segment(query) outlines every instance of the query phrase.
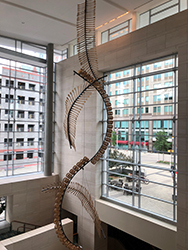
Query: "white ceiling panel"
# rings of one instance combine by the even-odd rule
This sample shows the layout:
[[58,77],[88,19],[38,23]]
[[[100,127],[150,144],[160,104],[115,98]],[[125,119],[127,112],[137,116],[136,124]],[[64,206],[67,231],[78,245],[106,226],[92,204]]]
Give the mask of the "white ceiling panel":
[[107,22],[116,17],[126,12],[124,11],[126,10],[115,7],[107,2],[106,1],[98,0],[97,0],[96,17],[96,27],[97,27]]
[[[85,1],[83,0],[0,0],[0,34],[2,35],[43,44],[53,43],[62,45],[67,43],[76,38],[76,28],[77,8],[77,4]],[[97,4],[96,13],[96,27],[97,27],[123,14],[127,10],[130,12],[139,6],[147,3],[160,2],[164,0],[124,0],[96,0]],[[116,21],[112,24],[116,25]]]
[[0,34],[31,41],[44,44],[51,43],[57,43],[64,42],[68,42],[73,39],[76,35],[76,31],[75,27],[66,24],[31,12],[11,6],[0,3]]
[[60,19],[68,21],[72,23],[76,23],[77,4],[83,1],[81,0],[34,0],[31,1],[27,0],[6,0],[4,4],[6,3],[8,4],[9,2],[10,6],[13,4],[17,5],[17,8],[21,7],[32,10],[37,12],[37,11],[51,16],[53,17],[60,18]]

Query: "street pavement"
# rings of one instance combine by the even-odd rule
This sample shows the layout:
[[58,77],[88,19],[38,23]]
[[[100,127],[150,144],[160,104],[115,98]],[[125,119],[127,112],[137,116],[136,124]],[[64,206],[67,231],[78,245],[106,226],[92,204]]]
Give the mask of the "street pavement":
[[[172,176],[170,172],[170,165],[172,164],[156,163],[159,161],[163,161],[163,155],[156,153],[151,153],[145,152],[147,153],[141,152],[141,164],[155,167],[157,168],[142,167],[142,171],[144,171],[147,179],[149,179],[149,184],[147,185],[141,182],[140,186],[141,188],[140,195],[136,194],[134,196],[129,192],[125,192],[129,194],[123,194],[123,190],[111,189],[109,191],[109,197],[120,201],[130,205],[134,202],[134,206],[138,208],[139,207],[152,213],[154,213],[172,220],[176,219],[176,206],[173,202],[172,194],[173,195],[174,191],[176,195],[176,189],[177,188],[173,189],[173,180]],[[172,156],[168,154],[164,154],[164,161],[171,162]],[[132,182],[127,182],[127,178],[126,177],[122,178],[125,185],[126,182],[130,187],[132,184]],[[128,156],[132,152],[129,151],[121,151]],[[155,198],[155,199],[150,198],[145,196],[151,196]],[[117,180],[121,177],[115,177]],[[156,182],[158,183],[151,183]]]

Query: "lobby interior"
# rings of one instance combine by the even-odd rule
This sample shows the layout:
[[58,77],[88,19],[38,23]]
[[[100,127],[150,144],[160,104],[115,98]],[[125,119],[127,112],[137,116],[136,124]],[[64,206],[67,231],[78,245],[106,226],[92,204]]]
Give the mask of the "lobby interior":
[[[111,81],[115,84],[119,82],[122,77],[110,80],[110,75],[130,69],[165,61],[169,58],[173,60],[173,68],[166,71],[175,73],[176,84],[173,90],[177,99],[171,103],[175,106],[176,113],[170,116],[175,125],[172,136],[175,134],[174,162],[177,166],[177,183],[172,183],[170,172],[170,166],[156,165],[155,170],[165,171],[169,176],[151,178],[148,186],[142,184],[141,205],[137,204],[137,196],[126,196],[117,189],[110,189],[108,178],[110,173],[108,167],[109,160],[107,152],[96,165],[90,164],[73,179],[87,188],[95,202],[96,207],[106,237],[99,238],[95,229],[93,221],[86,212],[77,197],[66,193],[63,204],[63,218],[71,218],[66,220],[68,236],[72,237],[73,220],[77,227],[78,239],[79,244],[85,249],[95,250],[128,249],[145,249],[184,250],[188,249],[188,177],[187,160],[188,132],[187,128],[188,102],[188,76],[187,72],[188,62],[188,18],[187,1],[182,0],[178,1],[147,1],[143,0],[129,1],[121,1],[97,0],[96,5],[96,44],[98,60],[98,69],[101,74],[108,75],[106,89]],[[76,145],[76,151],[70,148],[64,133],[64,125],[65,101],[68,94],[76,87],[82,84],[82,80],[72,72],[80,69],[76,46],[76,19],[77,5],[81,1],[38,1],[26,2],[22,0],[0,1],[0,58],[25,64],[29,64],[46,69],[46,88],[44,106],[44,128],[42,149],[38,149],[36,159],[41,151],[45,156],[40,158],[38,168],[19,169],[7,162],[2,160],[0,166],[0,197],[6,197],[6,213],[5,220],[9,223],[16,220],[37,225],[43,227],[31,231],[28,240],[24,234],[0,242],[0,249],[65,249],[59,242],[52,227],[55,197],[55,192],[43,193],[42,188],[62,180],[71,167],[84,156],[91,157],[101,145],[105,126],[104,111],[101,97],[95,91],[87,101],[77,120]],[[176,199],[165,202],[162,197],[145,202],[154,183],[161,181],[164,187],[170,187],[176,195]],[[149,148],[145,154],[143,146],[138,154],[147,170],[147,175],[152,177],[153,171],[150,162],[157,161],[157,154],[150,152]],[[36,51],[45,50],[45,56],[34,54],[26,54],[20,44],[26,45],[28,52],[32,46]],[[114,105],[114,129],[116,121],[127,121],[131,118],[119,117],[115,112],[115,98],[112,93],[111,101]],[[128,154],[134,151],[137,158],[137,151],[130,146],[125,149],[119,149]],[[159,20],[152,20],[155,7],[159,9]],[[164,208],[163,204],[170,205],[170,216]],[[167,114],[161,115],[156,120],[167,120]],[[150,209],[143,206],[147,203],[156,208]],[[144,120],[150,121],[148,114],[143,114]],[[138,75],[132,75],[129,80],[134,81]],[[161,69],[161,74],[166,74],[165,69]],[[7,78],[1,71],[1,78]],[[131,110],[130,102],[126,107]],[[124,130],[119,126],[119,133]],[[139,99],[141,103],[142,92]],[[26,159],[27,163],[32,159]],[[0,61],[1,67],[4,62]],[[172,156],[166,154],[167,158]],[[33,237],[35,230],[38,230]],[[143,18],[143,13],[147,13]],[[14,45],[16,49],[11,49]],[[149,18],[147,23],[147,14]]]

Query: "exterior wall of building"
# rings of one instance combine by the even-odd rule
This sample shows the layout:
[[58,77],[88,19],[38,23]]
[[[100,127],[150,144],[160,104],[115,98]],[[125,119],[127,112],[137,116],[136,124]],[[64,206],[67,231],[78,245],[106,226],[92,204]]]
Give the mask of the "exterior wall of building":
[[[187,118],[188,114],[187,103],[187,86],[188,78],[187,74],[188,56],[188,12],[187,10],[180,13],[133,32],[124,36],[97,47],[98,52],[99,70],[102,72],[107,72],[141,62],[177,53],[179,61],[178,66],[178,159],[178,178],[177,207],[177,234],[173,228],[165,230],[162,222],[153,223],[151,228],[148,223],[145,229],[148,236],[144,238],[141,230],[137,230],[136,225],[142,222],[134,215],[134,227],[127,231],[137,237],[147,241],[150,235],[150,243],[163,249],[188,249],[188,187],[187,150],[188,133],[187,132]],[[76,145],[78,151],[74,154],[68,147],[68,143],[65,139],[63,128],[63,117],[65,97],[75,87],[83,81],[74,77],[72,72],[79,69],[77,55],[65,61],[58,63],[57,72],[56,120],[55,172],[59,173],[62,179],[67,171],[80,159],[85,155],[90,156],[97,147],[96,145],[101,141],[101,129],[98,117],[101,113],[100,106],[95,93],[91,98],[82,111],[78,120]],[[64,204],[65,208],[78,215],[78,228],[80,243],[87,246],[86,249],[95,249],[94,242],[94,230],[88,230],[93,228],[93,223],[90,221],[78,202],[76,198],[67,197]],[[93,197],[99,198],[100,178],[95,178],[100,176],[100,163],[99,166],[89,166],[76,178],[78,182],[85,183]],[[116,227],[119,220],[112,220],[113,216],[111,208],[112,203],[106,203],[105,208],[105,216],[99,206],[99,216],[101,216],[101,220]],[[116,217],[126,224],[127,212],[117,209]],[[165,237],[162,241],[158,239],[158,233],[162,225]],[[144,221],[146,224],[146,216]],[[83,138],[87,138],[87,141]]]

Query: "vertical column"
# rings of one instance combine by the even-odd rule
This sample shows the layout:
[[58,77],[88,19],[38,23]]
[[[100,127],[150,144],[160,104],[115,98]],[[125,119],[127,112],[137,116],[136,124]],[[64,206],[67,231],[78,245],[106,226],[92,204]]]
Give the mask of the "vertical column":
[[137,13],[136,12],[132,12],[132,31],[135,31],[137,29],[137,24],[139,28],[139,25],[137,23]]
[[52,137],[53,117],[53,44],[48,44],[47,49],[47,82],[46,99],[46,103],[45,122],[45,149],[44,168],[44,175],[46,176],[50,176],[52,173]]

